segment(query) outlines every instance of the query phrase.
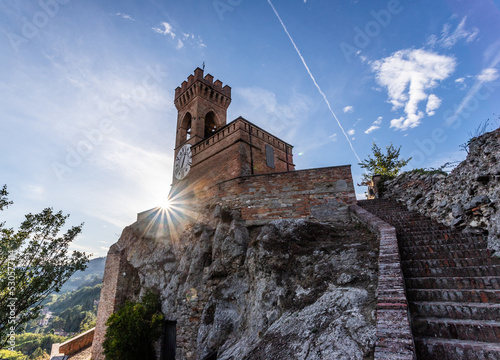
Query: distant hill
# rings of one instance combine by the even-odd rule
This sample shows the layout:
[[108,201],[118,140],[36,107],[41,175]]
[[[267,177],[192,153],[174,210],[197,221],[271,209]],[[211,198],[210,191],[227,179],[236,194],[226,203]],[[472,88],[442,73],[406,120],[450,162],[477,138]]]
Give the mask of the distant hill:
[[102,279],[103,277],[106,257],[99,257],[89,261],[87,269],[83,271],[79,271],[74,274],[62,287],[60,293],[65,293],[73,291],[84,286],[93,286],[94,284],[90,285],[96,280],[93,280],[97,277]]

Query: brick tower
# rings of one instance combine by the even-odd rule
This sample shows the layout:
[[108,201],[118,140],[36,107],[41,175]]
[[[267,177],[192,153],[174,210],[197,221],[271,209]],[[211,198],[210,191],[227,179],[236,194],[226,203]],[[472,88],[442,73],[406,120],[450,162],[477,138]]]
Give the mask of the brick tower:
[[174,103],[178,111],[176,132],[175,155],[172,189],[175,194],[187,188],[190,194],[196,195],[205,193],[207,189],[220,182],[240,177],[260,174],[290,171],[294,170],[292,151],[292,146],[279,139],[270,133],[240,117],[227,124],[227,109],[231,102],[231,88],[218,80],[214,81],[214,77],[209,74],[205,75],[202,69],[198,68],[175,91]]
[[176,143],[176,153],[186,143],[193,145],[209,137],[220,128],[226,125],[227,114],[227,110],[231,102],[231,88],[227,85],[222,87],[223,83],[219,80],[214,81],[213,75],[207,74],[205,77],[203,69],[197,68],[180,87],[176,88],[174,103],[178,111]]

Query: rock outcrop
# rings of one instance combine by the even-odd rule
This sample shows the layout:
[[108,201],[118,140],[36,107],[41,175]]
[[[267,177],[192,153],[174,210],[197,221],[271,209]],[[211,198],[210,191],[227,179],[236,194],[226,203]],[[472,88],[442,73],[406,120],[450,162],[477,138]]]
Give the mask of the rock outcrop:
[[116,246],[122,250],[128,266],[134,269],[136,282],[131,288],[140,288],[141,294],[151,288],[161,294],[163,312],[168,320],[177,322],[177,359],[202,359],[216,351],[218,359],[373,359],[375,336],[378,241],[373,234],[356,222],[336,223],[325,223],[302,220],[275,220],[263,225],[247,226],[237,211],[216,206],[205,210],[206,219],[190,223],[181,234],[172,237],[173,231],[152,225],[146,218],[126,228]]
[[385,183],[386,190],[383,197],[389,199],[394,199],[405,204],[409,210],[414,210],[431,217],[442,223],[463,229],[468,232],[477,233],[482,232],[488,234],[488,248],[495,253],[495,256],[500,256],[500,128],[496,130],[470,140],[468,157],[462,162],[448,175],[440,174],[424,174],[415,171],[401,174],[395,179]]

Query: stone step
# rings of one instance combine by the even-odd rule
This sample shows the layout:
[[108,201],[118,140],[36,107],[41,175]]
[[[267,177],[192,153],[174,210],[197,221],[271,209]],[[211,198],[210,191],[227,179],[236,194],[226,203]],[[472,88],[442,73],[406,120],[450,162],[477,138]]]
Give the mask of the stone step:
[[433,268],[429,267],[425,268],[421,267],[409,268],[404,269],[405,277],[454,277],[452,276],[461,277],[468,277],[489,276],[493,276],[500,277],[500,265],[493,265],[489,266],[463,267],[449,267]]
[[445,268],[474,267],[489,266],[494,265],[498,265],[498,259],[491,258],[467,258],[445,259],[436,259],[426,260],[428,259],[407,260],[403,258],[402,264],[403,268],[421,268],[425,269],[430,268]]
[[445,318],[461,319],[484,320],[489,320],[500,321],[500,304],[484,303],[471,303],[449,302],[436,302],[419,301],[410,303],[410,310],[413,317],[422,317]]
[[500,344],[461,340],[420,337],[414,337],[415,345],[418,359],[435,360],[496,360],[500,359]]
[[446,240],[450,239],[458,241],[462,241],[466,240],[470,238],[482,238],[481,234],[472,236],[471,234],[463,233],[458,232],[450,229],[446,230],[433,230],[421,231],[414,229],[403,229],[399,226],[391,223],[391,225],[395,226],[397,230],[397,235],[403,240],[409,240],[442,239]]
[[477,248],[487,248],[487,242],[485,238],[472,238],[464,236],[465,237],[450,237],[446,238],[437,236],[430,237],[432,236],[419,237],[418,239],[409,239],[408,237],[404,237],[401,236],[397,238],[399,243],[402,247],[414,247],[437,246],[442,246],[455,245],[459,248],[466,248],[468,244],[473,244]]
[[460,319],[438,318],[413,318],[412,328],[414,336],[421,336],[465,340],[496,343],[500,343],[500,322],[489,320],[468,320]]
[[422,245],[418,245],[413,243],[407,244],[401,242],[401,253],[408,253],[412,254],[419,253],[444,253],[456,251],[486,250],[485,244],[480,244],[471,242],[465,243],[435,243],[437,242]]
[[484,276],[480,277],[426,277],[406,278],[405,281],[407,289],[475,289],[481,289],[500,290],[500,278],[495,276]]
[[472,302],[477,303],[500,303],[500,290],[482,290],[466,289],[462,290],[452,289],[411,289],[407,288],[406,290],[408,299],[410,302],[417,301],[429,301],[436,302],[440,301],[449,302],[463,302],[468,303]]
[[419,252],[417,251],[412,252],[410,248],[403,248],[401,252],[402,258],[423,259],[449,259],[472,258],[491,258],[491,252],[486,249],[477,250],[479,249],[463,250],[437,251],[433,252],[428,250]]

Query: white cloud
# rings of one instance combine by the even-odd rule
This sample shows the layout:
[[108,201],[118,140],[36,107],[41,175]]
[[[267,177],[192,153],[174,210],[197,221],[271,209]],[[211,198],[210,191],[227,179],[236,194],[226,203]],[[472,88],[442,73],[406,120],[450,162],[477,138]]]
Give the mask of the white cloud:
[[369,134],[374,131],[380,128],[380,126],[379,126],[382,122],[383,117],[381,116],[379,116],[368,129],[363,133],[368,134]]
[[452,26],[449,22],[443,26],[440,37],[433,34],[428,37],[426,44],[431,47],[438,45],[448,49],[452,47],[461,40],[464,40],[468,43],[474,41],[479,33],[479,28],[466,29],[466,22],[467,18],[465,15],[462,19],[456,28],[452,32]]
[[173,26],[167,22],[162,22],[160,27],[153,27],[152,30],[160,34],[165,35],[169,35],[173,41],[177,38],[177,42],[175,46],[178,50],[183,48],[187,44],[193,46],[197,46],[201,48],[205,48],[206,46],[203,41],[203,40],[200,36],[196,37],[195,34],[182,32],[181,35],[177,36],[177,33]]
[[354,110],[353,106],[347,106],[343,108],[343,112],[346,113],[352,113]]
[[330,134],[329,139],[331,139],[332,142],[336,142],[338,139],[337,134],[335,133],[331,135]]
[[468,30],[465,27],[467,17],[463,17],[456,29],[450,33],[451,28],[451,24],[445,24],[442,31],[441,36],[439,43],[446,48],[450,48],[456,44],[459,40],[463,39],[467,42],[473,41],[477,36],[479,32],[479,29],[475,28]]
[[380,128],[379,126],[374,125],[370,126],[366,131],[365,129],[365,134],[369,134],[374,131]]
[[455,81],[455,83],[462,84],[465,82],[465,78],[463,77],[459,78],[458,77]]
[[355,135],[355,129],[351,129],[347,131],[347,133],[350,137],[351,136]]
[[483,83],[487,82],[491,82],[494,81],[499,78],[498,72],[497,69],[493,68],[485,68],[487,69],[483,69],[481,73],[477,76],[477,80]]
[[129,15],[127,14],[124,14],[119,12],[114,14],[115,16],[119,16],[123,18],[124,19],[134,21],[136,20],[134,19]]
[[435,110],[436,110],[440,107],[441,103],[441,99],[439,98],[434,94],[430,94],[428,98],[427,106],[426,107],[426,111],[427,115],[431,116],[435,115]]
[[454,58],[421,49],[404,49],[396,52],[390,56],[381,60],[375,61],[372,65],[372,70],[375,72],[376,80],[380,86],[386,87],[389,95],[388,101],[393,105],[393,111],[404,106],[405,116],[391,120],[391,127],[401,130],[405,130],[416,127],[420,124],[421,119],[425,116],[424,112],[418,109],[418,105],[422,101],[428,100],[427,90],[434,88],[438,85],[438,82],[449,77],[456,67],[456,62]]
[[171,25],[167,22],[162,22],[163,29],[160,27],[152,28],[154,31],[160,34],[166,35],[170,35],[172,39],[175,39],[176,35],[173,29],[172,25]]

